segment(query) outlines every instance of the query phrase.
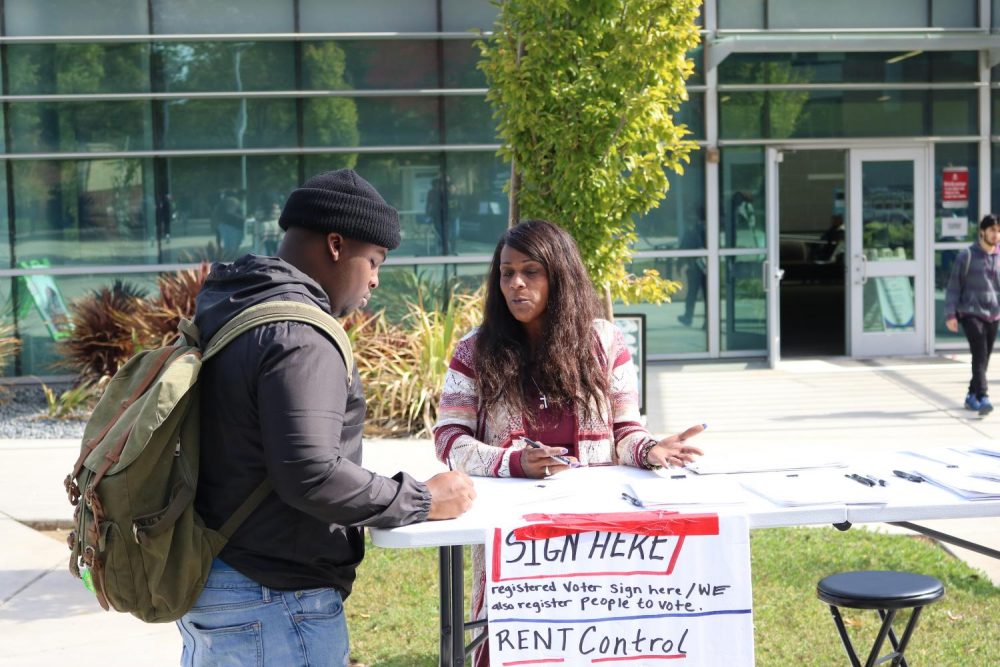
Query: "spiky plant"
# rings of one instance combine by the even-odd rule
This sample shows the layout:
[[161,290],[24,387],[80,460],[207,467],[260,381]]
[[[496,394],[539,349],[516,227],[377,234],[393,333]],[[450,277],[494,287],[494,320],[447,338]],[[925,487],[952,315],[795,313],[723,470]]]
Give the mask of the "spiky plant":
[[138,349],[135,333],[128,323],[135,313],[146,311],[146,291],[139,286],[117,279],[111,286],[97,289],[71,302],[69,306],[74,334],[59,343],[62,356],[62,364],[78,372],[81,382],[95,382],[104,377],[113,375]]
[[483,289],[472,294],[452,293],[445,309],[423,307],[424,300],[417,294],[416,303],[409,304],[407,314],[399,324],[392,324],[380,313],[354,324],[350,330],[359,372],[365,385],[368,404],[366,427],[370,435],[428,435],[436,420],[437,410],[448,366],[457,341],[481,320]]
[[[20,347],[20,341],[16,336],[16,332],[14,326],[8,323],[0,323],[0,376],[5,375],[6,370],[11,366],[13,359]],[[6,387],[0,384],[0,400],[6,393]]]
[[172,343],[178,338],[178,325],[182,318],[191,319],[194,315],[196,298],[209,272],[209,264],[201,263],[197,268],[162,274],[157,278],[158,294],[155,298],[147,300],[143,309],[124,314],[121,324],[133,330],[137,341],[143,349],[161,347]]

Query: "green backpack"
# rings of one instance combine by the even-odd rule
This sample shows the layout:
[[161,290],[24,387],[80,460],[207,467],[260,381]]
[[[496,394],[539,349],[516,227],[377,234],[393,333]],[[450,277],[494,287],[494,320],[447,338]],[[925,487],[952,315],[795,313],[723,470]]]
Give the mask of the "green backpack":
[[264,480],[217,531],[207,528],[193,508],[198,476],[200,419],[197,380],[202,364],[242,333],[271,321],[303,321],[317,328],[338,347],[346,361],[349,383],[353,373],[353,358],[348,337],[336,319],[313,305],[288,301],[270,301],[249,308],[227,323],[204,348],[198,346],[199,332],[190,320],[180,322],[180,340],[172,346],[139,352],[114,375],[86,425],[79,457],[64,485],[74,510],[75,529],[70,536],[70,571],[92,590],[103,608],[128,612],[147,622],[168,622],[178,619],[191,608],[202,591],[213,560],[237,528],[271,491],[270,481]]

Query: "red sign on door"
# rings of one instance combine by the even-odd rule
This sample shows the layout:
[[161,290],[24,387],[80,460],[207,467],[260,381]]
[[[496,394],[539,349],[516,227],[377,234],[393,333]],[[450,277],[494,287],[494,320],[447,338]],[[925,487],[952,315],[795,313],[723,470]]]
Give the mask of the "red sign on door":
[[947,209],[962,208],[968,208],[969,188],[969,175],[967,167],[944,167],[942,175],[942,207]]

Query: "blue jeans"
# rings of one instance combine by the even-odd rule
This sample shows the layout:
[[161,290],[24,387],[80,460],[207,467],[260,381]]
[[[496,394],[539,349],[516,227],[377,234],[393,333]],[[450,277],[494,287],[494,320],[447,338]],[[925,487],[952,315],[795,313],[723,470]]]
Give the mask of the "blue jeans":
[[183,641],[182,666],[285,667],[347,666],[349,659],[349,640],[341,593],[335,587],[292,591],[277,591],[261,585],[240,573],[219,559],[215,559],[205,587],[193,608],[177,622]]

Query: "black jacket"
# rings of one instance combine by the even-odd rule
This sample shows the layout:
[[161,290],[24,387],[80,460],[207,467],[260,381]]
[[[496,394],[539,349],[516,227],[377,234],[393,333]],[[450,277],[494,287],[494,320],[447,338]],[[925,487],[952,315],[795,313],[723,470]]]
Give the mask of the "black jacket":
[[[332,342],[307,323],[281,322],[265,325],[244,333],[204,365],[199,378],[201,418],[201,462],[195,507],[210,528],[218,528],[267,475],[275,489],[235,533],[219,557],[244,574],[267,587],[288,590],[335,586],[349,595],[357,566],[365,555],[362,525],[393,527],[425,520],[431,504],[427,487],[403,472],[389,479],[360,468],[365,399],[356,369],[348,389],[345,362]],[[329,300],[316,282],[281,259],[248,255],[231,264],[215,264],[198,297],[195,318],[204,343],[228,321],[245,308],[266,301],[283,299],[315,304],[329,312]]]

